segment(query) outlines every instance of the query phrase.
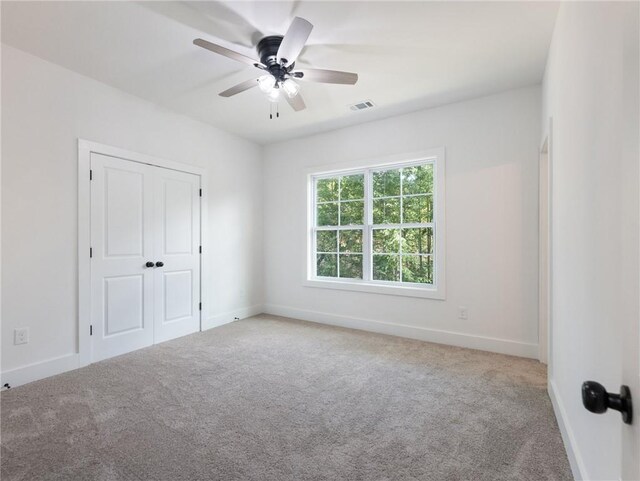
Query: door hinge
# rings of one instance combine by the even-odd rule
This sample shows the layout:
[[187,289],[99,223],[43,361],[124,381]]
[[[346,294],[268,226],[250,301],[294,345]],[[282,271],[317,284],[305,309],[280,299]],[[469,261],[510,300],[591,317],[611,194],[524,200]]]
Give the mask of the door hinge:
[[202,308],[202,304],[200,301],[199,305],[199,309],[201,312]]
[[92,258],[92,247],[90,247],[90,258]]
[[202,197],[202,189],[199,189],[199,196]]
[[202,246],[199,246],[199,252],[201,255],[202,251]]
[[90,325],[90,336],[92,336],[93,332],[93,327],[94,326]]
[[90,180],[92,180],[92,170],[90,170]]

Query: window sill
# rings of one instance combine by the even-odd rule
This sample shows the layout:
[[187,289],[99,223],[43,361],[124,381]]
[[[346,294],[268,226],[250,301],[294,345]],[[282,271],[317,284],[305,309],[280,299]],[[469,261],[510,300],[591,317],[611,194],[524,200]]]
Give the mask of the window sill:
[[445,296],[444,289],[438,289],[434,287],[393,286],[366,282],[329,280],[321,279],[311,279],[303,281],[303,285],[307,287],[322,288],[372,293],[389,295],[424,298],[431,299],[444,300]]

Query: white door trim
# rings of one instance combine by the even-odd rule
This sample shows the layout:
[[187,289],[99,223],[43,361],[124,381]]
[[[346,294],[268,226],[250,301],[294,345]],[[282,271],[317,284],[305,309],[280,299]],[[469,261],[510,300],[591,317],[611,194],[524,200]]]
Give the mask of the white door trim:
[[[548,365],[548,379],[552,378],[552,354],[551,350],[552,340],[552,191],[552,174],[553,170],[552,155],[552,119],[550,118],[542,136],[539,152],[539,164],[545,156],[546,167],[543,171],[539,169],[540,174],[546,173],[546,233],[539,232],[539,242],[546,242],[546,261],[544,266],[539,262],[539,300],[547,300],[543,303],[539,302],[539,310],[543,309],[547,312],[539,312],[539,337],[538,341],[539,349],[539,360]],[[543,179],[539,179],[540,186]],[[540,211],[539,216],[544,215]],[[543,228],[539,223],[539,229]],[[542,251],[539,245],[539,253]],[[546,272],[541,271],[543,267]]]
[[118,148],[78,138],[78,347],[78,367],[86,366],[91,363],[92,356],[90,331],[91,321],[91,291],[90,232],[91,226],[90,205],[91,195],[90,172],[90,160],[92,152],[121,159],[189,173],[200,176],[200,184],[202,191],[200,213],[202,254],[200,258],[200,297],[203,304],[203,309],[200,314],[200,327],[202,331],[202,314],[205,308],[201,293],[206,292],[206,277],[202,271],[208,251],[208,240],[204,226],[203,219],[207,219],[207,189],[203,187],[207,185],[207,172],[205,168],[159,158]]

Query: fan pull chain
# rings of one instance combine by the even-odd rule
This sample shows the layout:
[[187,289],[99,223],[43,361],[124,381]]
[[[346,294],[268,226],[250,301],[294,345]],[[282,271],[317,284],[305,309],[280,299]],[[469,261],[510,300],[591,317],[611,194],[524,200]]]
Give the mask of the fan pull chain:
[[269,117],[272,121],[273,117],[273,107],[274,103],[275,103],[276,107],[276,118],[279,118],[279,102],[275,102],[270,102],[270,112]]

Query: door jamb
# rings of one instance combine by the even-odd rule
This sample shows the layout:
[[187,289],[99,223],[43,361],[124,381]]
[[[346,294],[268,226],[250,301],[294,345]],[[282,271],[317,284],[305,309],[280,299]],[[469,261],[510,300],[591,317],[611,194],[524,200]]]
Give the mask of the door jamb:
[[[202,302],[202,294],[207,291],[204,287],[206,276],[202,275],[205,262],[205,257],[208,253],[207,237],[203,219],[207,219],[207,172],[206,168],[184,163],[167,160],[118,148],[78,138],[78,347],[78,358],[79,368],[92,363],[92,346],[90,333],[91,319],[91,267],[90,256],[91,240],[90,233],[91,227],[90,206],[91,196],[90,165],[91,153],[97,153],[126,160],[184,172],[200,176],[200,186],[202,193],[200,200],[200,243],[202,247],[200,258],[200,301]],[[202,330],[203,310],[200,310],[200,331]]]
[[[539,288],[546,284],[547,303],[546,304],[547,313],[546,326],[546,338],[542,338],[540,326],[540,312],[538,317],[539,347],[539,361],[547,363],[548,379],[551,379],[553,368],[553,354],[552,350],[553,334],[552,328],[553,324],[552,293],[552,272],[553,260],[552,237],[552,228],[553,174],[552,137],[552,118],[549,118],[548,124],[544,130],[538,154],[539,162],[544,154],[547,158],[547,226],[546,240],[547,244],[546,278],[545,282],[539,277]],[[539,289],[539,296],[542,294]]]

